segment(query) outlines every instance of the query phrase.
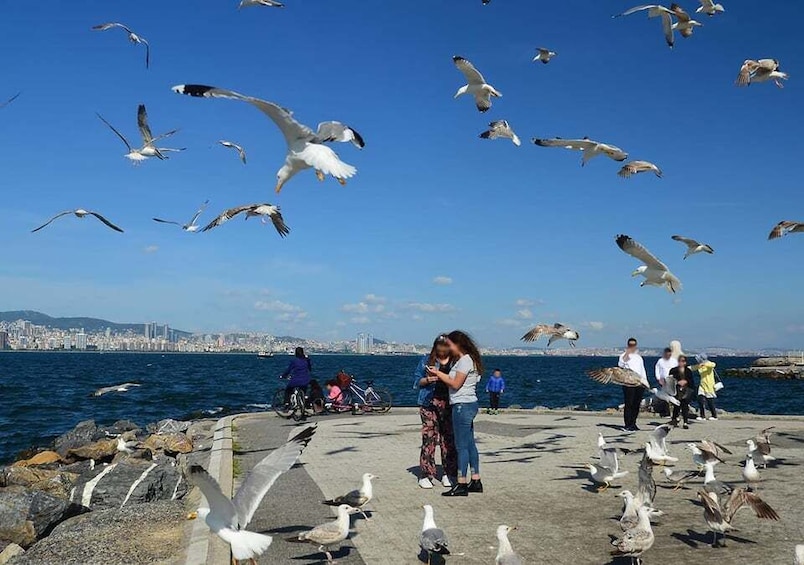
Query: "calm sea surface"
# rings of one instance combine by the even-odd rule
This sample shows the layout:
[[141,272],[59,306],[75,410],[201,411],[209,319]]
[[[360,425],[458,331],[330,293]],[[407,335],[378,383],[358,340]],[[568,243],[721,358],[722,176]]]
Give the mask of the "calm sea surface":
[[[0,353],[0,462],[9,460],[21,450],[34,445],[41,445],[86,419],[95,419],[98,424],[109,424],[119,419],[130,419],[141,425],[167,417],[182,418],[266,409],[273,392],[281,385],[277,377],[286,367],[290,357],[282,356],[261,360],[254,355],[197,354],[69,353]],[[595,384],[582,373],[589,368],[614,365],[614,358],[564,357],[487,357],[487,369],[498,367],[504,372],[508,389],[502,403],[556,408],[572,405],[584,405],[591,409],[602,409],[620,404],[622,398],[620,388]],[[315,377],[324,382],[342,368],[362,381],[370,379],[391,391],[396,405],[414,405],[416,398],[411,378],[419,357],[398,357],[322,355],[313,357]],[[764,414],[804,414],[804,382],[725,378],[726,387],[717,403],[728,411],[743,411]],[[127,393],[111,393],[98,398],[90,395],[98,388],[128,381],[143,384]],[[753,359],[715,358],[720,369],[747,366]],[[650,376],[656,359],[645,359]]]

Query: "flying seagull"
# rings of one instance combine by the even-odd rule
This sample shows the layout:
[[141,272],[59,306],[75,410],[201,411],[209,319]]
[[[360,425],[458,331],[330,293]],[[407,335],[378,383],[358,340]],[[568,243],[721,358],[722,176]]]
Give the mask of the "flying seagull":
[[243,7],[260,6],[282,8],[286,6],[284,4],[275,0],[241,0],[240,4],[238,5],[238,9],[245,8]]
[[454,96],[455,99],[464,94],[470,94],[474,97],[477,109],[481,112],[487,112],[491,106],[491,97],[502,97],[502,94],[496,90],[493,86],[489,85],[479,71],[466,59],[460,56],[453,56],[453,62],[458,69],[465,77],[468,83],[460,88]]
[[537,49],[538,54],[534,57],[533,62],[540,61],[544,64],[548,64],[551,59],[557,55],[557,53],[549,50],[549,49],[542,47],[538,48]]
[[[745,507],[750,506],[758,518],[778,521],[780,517],[775,511],[756,494],[739,487],[733,491],[721,506],[719,496],[714,493],[699,490],[697,496],[704,508],[704,519],[709,527],[713,534],[712,548],[718,547],[718,532],[723,537],[726,532],[736,529],[732,526],[733,520],[738,511]],[[724,541],[721,546],[726,546]]]
[[129,41],[136,44],[143,44],[146,48],[146,68],[149,68],[150,54],[150,47],[148,41],[138,35],[125,25],[121,23],[113,22],[93,26],[91,30],[98,31],[105,31],[114,28],[122,28],[128,35]]
[[166,220],[158,218],[153,218],[153,221],[160,223],[171,224],[180,226],[182,230],[192,233],[199,231],[201,226],[196,223],[198,219],[204,211],[210,200],[205,200],[204,202],[197,211],[188,223],[184,224],[174,221]]
[[547,345],[548,348],[554,341],[562,339],[567,339],[571,347],[575,347],[575,343],[580,337],[578,332],[560,323],[556,323],[551,326],[548,324],[539,324],[525,334],[520,340],[530,342],[536,341],[546,334],[550,336]]
[[646,285],[664,287],[671,293],[676,293],[682,289],[681,281],[660,261],[643,246],[627,235],[618,235],[616,239],[616,243],[621,250],[645,263],[633,272],[632,276],[642,275],[645,279],[640,285],[641,287]]
[[47,226],[55,220],[61,217],[72,214],[79,218],[83,218],[88,215],[90,215],[96,218],[110,228],[122,234],[123,230],[112,223],[100,214],[96,212],[84,210],[79,208],[74,210],[67,210],[56,215],[40,226],[32,230],[32,233],[36,232]]
[[161,160],[168,159],[162,152],[176,152],[183,151],[184,148],[179,149],[165,148],[157,148],[155,144],[158,140],[171,136],[179,130],[175,129],[156,137],[152,135],[148,122],[147,111],[144,104],[138,105],[138,126],[143,142],[143,146],[139,149],[134,149],[125,137],[106,120],[100,114],[96,114],[100,120],[114,132],[123,142],[129,151],[125,156],[135,164],[137,164],[149,158],[156,157]]
[[278,477],[290,469],[296,462],[316,431],[316,426],[310,426],[298,433],[285,444],[266,456],[253,468],[231,500],[222,492],[218,483],[202,466],[194,465],[189,468],[188,480],[200,488],[210,508],[201,508],[188,515],[188,519],[204,518],[211,531],[230,544],[233,558],[236,561],[248,559],[255,563],[254,558],[267,550],[273,540],[270,536],[245,530],[264,497]]
[[290,230],[285,223],[279,207],[266,203],[258,203],[234,207],[224,211],[201,230],[202,232],[208,231],[226,222],[235,216],[246,211],[245,219],[254,216],[261,216],[263,224],[267,223],[266,217],[270,219],[274,227],[281,237],[288,235]]
[[108,393],[113,392],[128,392],[129,388],[134,387],[138,387],[142,385],[135,383],[126,382],[117,385],[102,387],[96,390],[93,394],[93,396],[101,396]]
[[322,501],[323,504],[335,506],[346,504],[354,508],[363,515],[364,518],[368,519],[368,517],[363,509],[373,498],[373,486],[371,481],[377,477],[369,472],[362,475],[362,482],[360,488],[329,500]]
[[624,178],[629,178],[633,175],[644,172],[653,172],[657,177],[662,178],[663,173],[659,167],[651,162],[640,160],[636,160],[624,164],[617,174]]
[[334,563],[331,553],[328,548],[332,545],[338,544],[346,539],[349,535],[350,519],[350,515],[359,511],[346,504],[340,504],[337,510],[337,518],[333,521],[317,526],[310,530],[299,533],[297,538],[292,538],[287,541],[300,542],[305,542],[317,545],[319,550],[325,553],[328,563]]
[[172,91],[194,97],[225,98],[243,101],[253,105],[273,120],[284,136],[288,147],[285,163],[277,173],[276,193],[280,192],[284,184],[297,173],[308,168],[314,168],[319,181],[323,181],[326,174],[333,176],[343,185],[358,172],[356,168],[341,161],[335,152],[323,144],[327,142],[350,142],[361,150],[366,145],[359,133],[345,124],[334,121],[320,123],[316,132],[295,120],[291,111],[270,102],[212,86],[187,84],[174,86]]
[[636,372],[628,368],[620,367],[609,367],[605,368],[594,369],[587,371],[587,375],[593,380],[602,384],[616,384],[622,386],[634,388],[641,387],[649,389],[650,387],[646,379]]
[[424,519],[419,541],[420,548],[427,554],[427,563],[430,564],[433,560],[433,556],[437,555],[441,556],[450,554],[449,543],[446,535],[442,529],[438,528],[434,520],[433,509],[432,505],[423,505]]
[[478,137],[485,139],[495,139],[500,138],[511,139],[515,146],[520,146],[521,142],[519,138],[510,126],[506,120],[500,120],[489,123],[489,129],[481,133]]
[[504,525],[500,525],[497,529],[498,550],[495,560],[495,565],[523,565],[524,562],[520,556],[515,553],[508,538],[508,534],[517,528]]
[[719,13],[726,12],[722,4],[716,3],[711,0],[699,0],[701,6],[696,9],[696,13],[704,13],[709,16],[713,16]]
[[[635,7],[613,17],[627,16],[642,11],[647,11],[649,18],[660,17],[666,42],[671,49],[674,45],[674,31],[678,31],[682,37],[686,38],[692,35],[695,27],[703,26],[702,24],[692,19],[678,4],[674,3],[668,8],[661,5],[643,5]],[[672,18],[675,17],[677,21],[673,23]]]
[[243,147],[230,141],[220,140],[218,143],[223,146],[229,148],[235,149],[238,153],[240,159],[245,166],[246,162],[246,155],[245,151]]
[[804,222],[786,221],[781,221],[773,228],[768,237],[769,240],[777,239],[792,233],[804,233]]
[[21,93],[17,93],[9,99],[2,103],[0,103],[0,109],[1,109],[13,102],[13,101],[17,99]]
[[771,80],[780,88],[783,88],[782,80],[787,80],[789,76],[788,74],[779,70],[780,62],[775,59],[766,58],[757,60],[745,60],[741,67],[737,78],[735,82],[737,86],[749,86],[753,83],[765,82]]
[[684,259],[694,254],[703,252],[710,254],[714,253],[713,249],[707,244],[702,244],[695,240],[677,235],[673,235],[671,239],[684,243],[688,248],[683,258]]
[[599,155],[604,155],[616,161],[623,161],[628,158],[628,154],[618,147],[608,144],[595,141],[585,137],[582,139],[567,139],[559,138],[547,139],[533,138],[533,143],[539,146],[546,147],[561,147],[572,150],[581,150],[583,154],[581,165],[583,166],[591,159]]

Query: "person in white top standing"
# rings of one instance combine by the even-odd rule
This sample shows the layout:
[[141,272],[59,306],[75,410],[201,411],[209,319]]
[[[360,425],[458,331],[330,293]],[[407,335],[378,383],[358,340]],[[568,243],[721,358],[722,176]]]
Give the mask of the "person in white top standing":
[[478,347],[466,333],[457,330],[448,334],[447,340],[454,362],[448,374],[438,370],[434,367],[427,367],[428,374],[436,377],[449,387],[449,397],[452,408],[452,417],[455,445],[458,463],[457,472],[457,482],[451,490],[444,492],[441,496],[466,496],[470,493],[483,493],[483,487],[479,472],[479,456],[474,436],[473,422],[478,413],[479,407],[476,389],[483,372],[483,366]]
[[[677,359],[672,356],[673,351],[669,346],[663,350],[663,356],[656,362],[655,369],[655,378],[659,387],[672,396],[675,396],[675,386],[672,387],[673,390],[669,390],[667,380],[671,370],[679,365]],[[655,403],[656,409],[660,416],[666,417],[670,415],[668,403],[662,400],[657,399]]]
[[[623,386],[624,400],[624,431],[638,431],[637,422],[644,389],[640,387],[627,387]],[[638,343],[636,339],[632,337],[628,339],[625,351],[620,355],[618,365],[622,368],[627,368],[639,374],[646,383],[647,381],[646,372],[643,359],[638,353]]]

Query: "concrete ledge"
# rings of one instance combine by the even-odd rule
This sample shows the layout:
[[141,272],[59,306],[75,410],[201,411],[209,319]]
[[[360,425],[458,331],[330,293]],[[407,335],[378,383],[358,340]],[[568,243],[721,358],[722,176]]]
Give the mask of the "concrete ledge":
[[[224,494],[231,497],[233,486],[232,422],[232,417],[228,416],[221,419],[216,423],[207,471],[219,483]],[[230,547],[215,534],[211,533],[204,520],[194,520],[185,565],[228,565],[230,561]],[[206,505],[206,499],[202,496],[200,505]]]

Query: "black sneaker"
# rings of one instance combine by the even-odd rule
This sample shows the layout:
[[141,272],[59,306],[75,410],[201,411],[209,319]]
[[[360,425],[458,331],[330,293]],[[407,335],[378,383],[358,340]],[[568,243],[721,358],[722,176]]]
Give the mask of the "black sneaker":
[[483,485],[480,479],[474,480],[473,478],[469,483],[467,489],[469,493],[483,493]]
[[451,497],[459,496],[464,497],[468,496],[469,491],[468,488],[468,484],[464,483],[458,483],[447,491],[442,493],[442,496]]

